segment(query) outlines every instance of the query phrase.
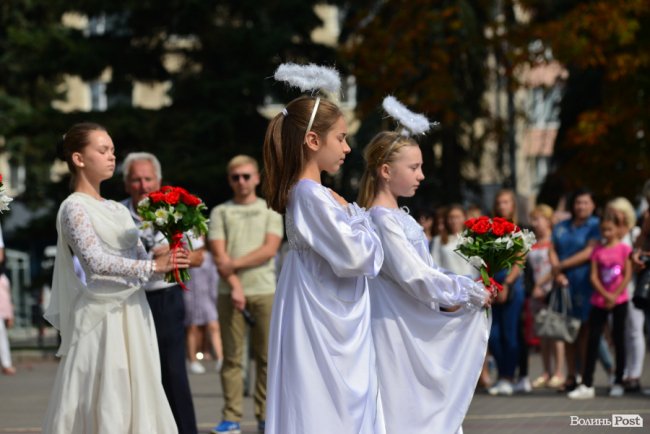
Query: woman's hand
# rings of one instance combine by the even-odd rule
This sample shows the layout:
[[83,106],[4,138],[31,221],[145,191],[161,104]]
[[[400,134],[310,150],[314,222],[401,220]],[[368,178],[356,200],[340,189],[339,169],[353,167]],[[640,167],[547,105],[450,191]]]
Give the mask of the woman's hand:
[[167,252],[155,258],[156,272],[161,273],[166,273],[174,270],[175,269],[184,269],[189,268],[190,264],[189,253],[186,249],[180,248]]

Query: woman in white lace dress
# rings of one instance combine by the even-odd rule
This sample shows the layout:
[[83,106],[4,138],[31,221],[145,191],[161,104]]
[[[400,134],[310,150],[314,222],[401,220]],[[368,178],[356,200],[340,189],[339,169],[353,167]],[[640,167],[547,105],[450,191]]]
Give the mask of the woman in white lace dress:
[[376,352],[381,401],[385,417],[387,433],[425,434],[462,432],[461,424],[470,404],[487,349],[490,321],[483,307],[490,303],[490,294],[484,286],[465,276],[457,275],[442,269],[433,263],[422,228],[405,210],[398,207],[398,197],[412,197],[424,177],[422,170],[422,154],[416,142],[396,132],[382,132],[373,139],[366,149],[367,168],[361,183],[359,205],[371,206],[370,215],[381,240],[385,258],[379,276],[369,281],[372,318],[372,332]]
[[[274,300],[269,340],[266,434],[379,434],[384,432],[383,419],[377,407],[377,383],[370,327],[370,306],[366,276],[374,277],[379,271],[383,258],[383,252],[365,211],[354,204],[349,204],[341,197],[321,184],[321,171],[333,173],[338,170],[350,148],[346,142],[347,126],[339,108],[325,99],[318,106],[314,97],[301,97],[288,104],[285,110],[270,122],[264,147],[264,159],[266,172],[265,189],[267,201],[274,210],[285,214],[288,240],[290,249],[285,257]],[[313,127],[307,127],[313,110]]]
[[[142,286],[151,277],[172,270],[172,263],[186,269],[189,263],[186,251],[178,252],[173,260],[169,253],[154,260],[148,260],[129,212],[122,204],[100,197],[100,183],[113,175],[115,167],[114,145],[106,130],[97,124],[81,123],[73,126],[64,137],[62,154],[71,172],[74,192],[61,204],[57,218],[58,241],[51,300],[45,316],[61,333],[61,345],[57,353],[61,359],[43,426],[43,432],[48,434],[177,433],[176,424],[162,388],[154,325]],[[72,254],[78,257],[86,275],[86,284],[82,283],[73,272]]]

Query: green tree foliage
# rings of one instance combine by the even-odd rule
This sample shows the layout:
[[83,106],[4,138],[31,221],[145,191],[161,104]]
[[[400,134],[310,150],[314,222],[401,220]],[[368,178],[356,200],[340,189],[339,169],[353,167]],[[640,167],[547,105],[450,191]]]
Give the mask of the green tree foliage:
[[565,190],[587,185],[604,198],[621,195],[634,198],[650,172],[650,153],[647,136],[649,130],[650,60],[650,3],[644,0],[596,0],[590,1],[528,0],[522,2],[532,15],[532,22],[523,35],[528,39],[539,38],[551,46],[555,57],[567,66],[571,73],[562,105],[561,120],[562,124],[556,147],[556,171],[549,181],[549,192],[560,184]]
[[[275,95],[281,103],[295,95],[270,79],[277,65],[285,61],[334,63],[335,52],[330,48],[313,43],[310,37],[312,30],[323,23],[313,10],[317,1],[289,0],[266,2],[239,0],[7,0],[0,3],[0,135],[6,139],[5,148],[24,163],[28,171],[27,190],[19,199],[39,207],[49,199],[56,205],[67,193],[67,183],[50,184],[49,170],[62,134],[75,122],[89,120],[105,124],[117,147],[118,160],[130,151],[143,150],[153,152],[162,160],[164,182],[182,185],[212,205],[231,196],[225,177],[225,163],[237,153],[247,153],[259,158],[267,122],[257,111],[268,95]],[[64,96],[64,75],[74,75],[88,81],[96,79],[109,67],[112,73],[108,86],[109,108],[105,111],[62,113],[52,108],[52,103]],[[159,110],[147,110],[129,105],[134,80],[146,83],[169,81],[171,104]],[[75,12],[90,19],[104,18],[104,31],[95,32],[63,26],[62,17],[65,12]],[[116,176],[103,186],[105,195],[117,199],[125,196],[121,178]],[[170,70],[164,67],[170,55],[180,59],[177,69]]]

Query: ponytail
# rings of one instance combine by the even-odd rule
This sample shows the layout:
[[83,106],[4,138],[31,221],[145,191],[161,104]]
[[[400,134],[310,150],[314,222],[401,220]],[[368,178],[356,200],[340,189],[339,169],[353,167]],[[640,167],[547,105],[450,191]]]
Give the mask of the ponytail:
[[[268,125],[264,141],[263,152],[265,175],[262,187],[268,206],[279,213],[284,214],[286,209],[291,188],[296,184],[303,171],[308,155],[305,148],[305,137],[310,118],[315,104],[315,98],[310,96],[303,96],[291,101],[282,112],[275,116]],[[310,131],[314,132],[323,139],[331,128],[342,115],[337,105],[325,99],[321,99]]]

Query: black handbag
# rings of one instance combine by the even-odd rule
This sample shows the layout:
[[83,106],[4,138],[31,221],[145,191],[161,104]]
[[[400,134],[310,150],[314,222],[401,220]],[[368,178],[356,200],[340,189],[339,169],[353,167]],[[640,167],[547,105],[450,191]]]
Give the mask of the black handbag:
[[635,290],[633,296],[632,301],[635,307],[639,309],[646,310],[650,308],[650,267],[647,263],[646,267],[639,272],[636,277],[635,286]]

